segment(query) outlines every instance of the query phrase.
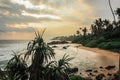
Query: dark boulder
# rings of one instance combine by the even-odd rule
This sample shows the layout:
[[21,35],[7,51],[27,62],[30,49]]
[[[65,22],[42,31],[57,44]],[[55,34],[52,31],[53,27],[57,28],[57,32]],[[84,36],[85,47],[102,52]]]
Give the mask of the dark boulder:
[[114,64],[113,66],[109,65],[110,66],[105,67],[105,69],[110,70],[115,68]]
[[63,49],[67,49],[68,48],[64,46]]
[[102,74],[98,74],[96,77],[96,80],[104,80],[102,79],[106,76],[105,75],[101,73]]
[[101,66],[98,68],[103,69],[103,67]]
[[95,73],[98,73],[98,71],[96,70],[92,71]]
[[57,46],[52,46],[52,48],[57,48]]
[[93,70],[90,69],[86,70],[86,72],[93,72],[91,71]]

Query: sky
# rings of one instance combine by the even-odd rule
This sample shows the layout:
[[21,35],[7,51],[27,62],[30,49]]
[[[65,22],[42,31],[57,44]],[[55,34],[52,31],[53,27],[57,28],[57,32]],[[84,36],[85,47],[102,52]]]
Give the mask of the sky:
[[[75,34],[76,30],[83,27],[90,27],[90,26],[94,21],[94,20],[99,18],[106,19],[110,19],[111,21],[113,20],[112,15],[109,8],[108,1],[109,0],[0,0],[0,40],[9,40],[28,39],[32,39],[35,37],[34,32],[39,30],[40,31],[46,28],[46,33],[45,31],[44,37],[45,39],[49,39],[56,36],[67,35]],[[120,9],[120,1],[118,0],[111,0],[112,6],[114,10],[119,7]]]

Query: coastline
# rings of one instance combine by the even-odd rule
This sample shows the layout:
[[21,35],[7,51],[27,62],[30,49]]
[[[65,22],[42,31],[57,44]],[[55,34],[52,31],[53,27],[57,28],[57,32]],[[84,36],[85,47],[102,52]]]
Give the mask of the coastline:
[[[106,78],[109,78],[111,74],[113,76],[116,72],[117,74],[117,72],[119,68],[119,53],[113,52],[107,50],[103,50],[98,48],[91,48],[80,45],[77,46],[74,46],[79,49],[83,49],[89,51],[94,52],[99,55],[99,58],[95,58],[97,59],[101,62],[98,63],[98,67],[97,71],[96,69],[97,73],[94,73],[95,70],[94,69],[90,69],[93,71],[89,72],[86,72],[87,75],[88,73],[92,75],[86,76],[84,77],[87,77],[96,78],[94,77],[100,74],[104,74]],[[110,70],[107,70],[106,67],[109,66],[114,66],[116,67]],[[83,74],[82,76],[84,76]],[[92,76],[93,75],[95,76]]]

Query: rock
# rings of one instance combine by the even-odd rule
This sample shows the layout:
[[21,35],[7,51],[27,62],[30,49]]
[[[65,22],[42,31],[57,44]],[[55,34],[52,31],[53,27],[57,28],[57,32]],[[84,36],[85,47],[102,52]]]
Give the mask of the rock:
[[91,71],[93,70],[90,69],[86,70],[86,72],[93,72]]
[[94,74],[90,72],[89,75],[92,76],[96,76]]
[[92,72],[97,73],[99,72],[96,70]]
[[110,66],[105,67],[105,69],[110,70],[115,68],[114,64],[113,66],[109,65]]
[[58,44],[68,44],[70,42],[64,41],[53,41],[48,43],[49,45]]
[[106,75],[111,76],[113,75],[109,73]]
[[67,49],[68,48],[64,46],[63,49]]
[[120,80],[120,73],[119,72],[114,74],[114,78],[111,80]]
[[103,67],[101,65],[99,68],[103,69]]
[[96,77],[96,80],[101,80],[106,76],[102,73],[100,75],[99,73]]
[[52,46],[52,48],[56,48],[58,46]]

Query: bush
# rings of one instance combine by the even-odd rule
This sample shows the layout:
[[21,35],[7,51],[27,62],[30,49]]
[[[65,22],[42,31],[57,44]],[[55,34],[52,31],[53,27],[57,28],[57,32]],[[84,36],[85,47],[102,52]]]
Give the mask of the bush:
[[105,42],[100,43],[97,47],[100,48],[104,49],[103,48],[103,46],[107,43]]
[[120,42],[113,41],[111,42],[103,42],[97,46],[98,48],[107,49],[119,49],[120,47]]
[[96,47],[98,45],[97,40],[92,40],[88,42],[85,46],[90,47]]
[[70,80],[84,80],[81,76],[77,75],[71,75],[70,78]]
[[101,37],[97,39],[97,43],[100,44],[98,43],[105,42],[106,41],[104,37]]

